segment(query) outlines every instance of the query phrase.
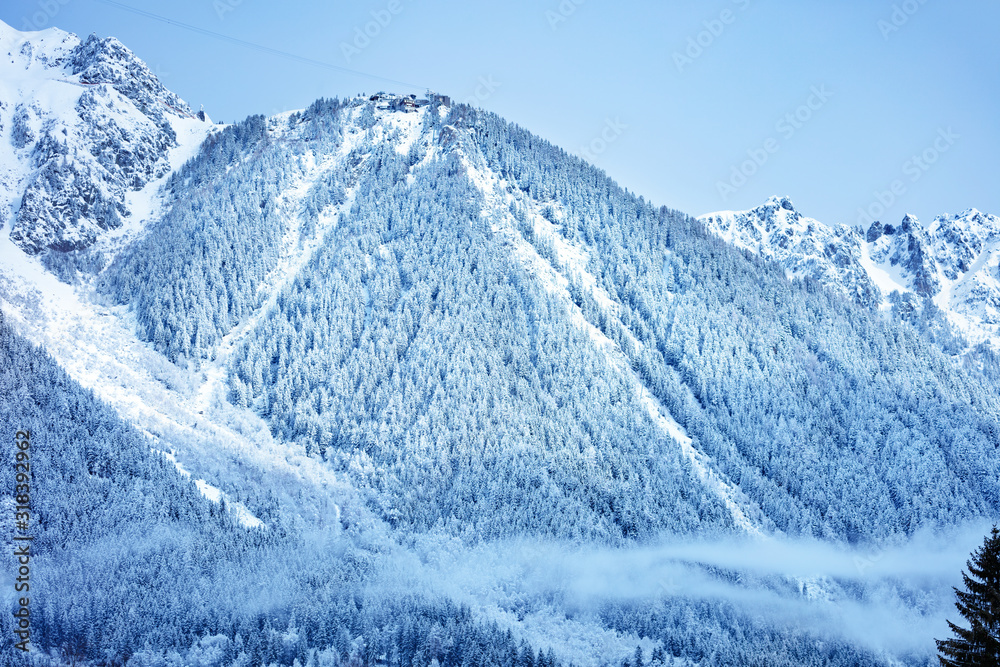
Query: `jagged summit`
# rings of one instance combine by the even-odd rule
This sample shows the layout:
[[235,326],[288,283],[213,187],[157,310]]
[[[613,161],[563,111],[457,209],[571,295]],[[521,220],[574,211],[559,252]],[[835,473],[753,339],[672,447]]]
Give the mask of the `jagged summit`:
[[192,117],[192,111],[184,101],[164,86],[144,62],[114,37],[100,38],[92,35],[72,53],[68,67],[83,85],[109,84],[121,93],[138,104],[143,113],[155,117],[165,113],[185,117]]
[[914,214],[906,214],[898,224],[875,222],[865,231],[843,226],[832,227],[800,215],[786,197],[770,197],[763,205],[745,212],[719,212],[700,217],[709,230],[734,245],[781,263],[790,277],[812,276],[835,290],[852,296],[865,307],[889,309],[895,305],[909,316],[921,313],[925,299],[933,302],[972,345],[985,342],[1000,348],[1000,279],[998,249],[1000,242],[1000,218],[970,208],[957,215],[941,215],[926,227]]
[[[1000,511],[1000,400],[990,378],[945,360],[909,327],[849,305],[814,285],[790,285],[774,267],[709,237],[702,223],[628,193],[599,169],[492,113],[414,95],[319,100],[302,111],[252,116],[211,133],[117,42],[46,33],[11,51],[0,113],[11,209],[24,248],[0,237],[0,357],[0,406],[12,427],[38,433],[39,562],[36,646],[79,664],[517,664],[648,665],[731,664],[902,664],[908,655],[881,660],[836,625],[868,606],[870,590],[893,618],[921,618],[933,590],[901,585],[894,570],[846,576],[842,563],[940,527],[997,516]],[[870,277],[861,230],[831,229],[799,213],[788,198],[773,198],[751,212],[718,214],[708,222],[745,246],[880,307],[885,299]],[[52,373],[27,344],[11,343],[7,320],[134,426],[130,436]],[[103,256],[110,260],[94,279],[68,286],[53,279],[51,259]],[[802,562],[831,561],[827,576],[774,557],[787,539]],[[942,221],[974,251],[964,270],[975,271],[980,232]],[[788,613],[760,614],[762,600],[808,621],[790,629]],[[890,249],[903,234],[881,228],[877,241]],[[95,201],[115,211],[101,219]]]
[[778,197],[780,196],[771,196],[765,201],[765,206],[778,206],[784,210],[795,211],[794,206],[791,200],[786,196]]
[[858,234],[854,229],[844,226],[831,228],[798,212],[789,198],[773,196],[762,205],[745,212],[728,211],[705,215],[700,218],[709,230],[735,246],[775,261],[782,265],[790,277],[812,277],[868,307],[876,308],[883,300],[877,288],[863,267]]
[[0,140],[11,146],[0,159],[0,209],[5,226],[9,221],[9,239],[30,254],[79,252],[93,246],[98,239],[122,227],[138,206],[129,196],[171,171],[171,151],[183,144],[200,143],[208,128],[177,95],[166,89],[146,64],[116,39],[91,36],[82,42],[77,36],[54,28],[36,32],[20,32],[3,23],[0,32]]

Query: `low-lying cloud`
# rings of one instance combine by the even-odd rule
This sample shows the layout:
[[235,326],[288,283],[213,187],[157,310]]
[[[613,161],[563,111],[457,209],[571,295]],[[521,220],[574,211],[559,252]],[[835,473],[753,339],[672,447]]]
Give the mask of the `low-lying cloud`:
[[508,609],[519,601],[538,599],[573,613],[607,603],[677,598],[720,601],[780,627],[804,629],[821,637],[835,637],[894,654],[928,654],[934,651],[934,639],[948,635],[945,617],[955,621],[953,586],[960,586],[967,559],[990,529],[988,525],[976,523],[942,533],[923,532],[904,542],[879,549],[850,547],[816,540],[782,538],[664,541],[658,545],[624,549],[597,549],[555,542],[523,541],[484,545],[475,549],[431,547],[397,572],[412,586],[417,579],[430,591],[442,593],[481,609],[492,604]]

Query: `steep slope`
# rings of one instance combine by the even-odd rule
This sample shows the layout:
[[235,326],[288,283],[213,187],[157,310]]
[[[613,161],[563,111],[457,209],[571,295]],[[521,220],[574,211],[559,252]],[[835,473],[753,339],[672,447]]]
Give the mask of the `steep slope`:
[[[321,104],[269,126],[256,118],[234,131],[263,149],[260,159],[234,168],[221,178],[216,168],[205,173],[213,180],[184,194],[161,225],[110,269],[103,280],[116,296],[130,299],[154,344],[162,322],[180,322],[163,340],[184,344],[183,353],[211,357],[228,324],[207,313],[259,312],[270,307],[234,353],[229,367],[234,404],[254,407],[272,420],[275,436],[322,455],[361,486],[370,488],[387,521],[427,529],[446,519],[464,534],[496,537],[535,529],[543,514],[595,517],[553,529],[560,535],[622,535],[665,529],[689,531],[702,522],[726,525],[733,522],[716,494],[691,493],[679,447],[649,417],[618,359],[595,345],[590,332],[566,319],[577,309],[566,292],[519,294],[514,285],[527,280],[520,259],[491,252],[493,233],[478,201],[482,194],[456,172],[463,167],[462,137],[442,117],[449,110],[436,105],[411,114],[379,110],[369,101]],[[299,245],[298,230],[329,229],[322,243],[289,284],[267,303],[282,244]],[[253,196],[233,214],[215,216],[203,192],[239,191],[229,200],[271,190],[307,194],[286,209],[278,205],[284,195],[264,195],[274,206],[261,209]],[[227,300],[206,309],[206,318],[193,322],[171,315],[189,292],[224,295]],[[605,410],[599,426],[577,409],[559,409],[583,391],[584,401],[602,404],[602,394],[620,395],[623,405]],[[156,250],[165,243],[194,245],[185,255],[205,256],[210,268],[188,271]],[[312,188],[294,186],[300,164],[327,164],[313,176]],[[500,467],[507,471],[490,484],[489,500],[465,501],[482,493],[482,473]],[[499,510],[504,501],[535,505],[532,511],[511,517]],[[230,261],[252,272],[236,284],[222,266]],[[196,183],[202,164],[194,163],[176,177]],[[207,146],[201,163],[213,164],[220,150]],[[623,502],[639,478],[647,489]],[[513,320],[497,323],[500,304]],[[199,244],[207,241],[222,250],[204,253]],[[401,456],[403,442],[413,443],[413,455]],[[168,289],[178,296],[169,303],[159,297]],[[497,406],[493,415],[477,414],[485,405]],[[484,381],[483,364],[498,382]],[[246,233],[246,225],[270,231]],[[221,153],[230,135],[220,134]],[[453,469],[472,467],[464,476]]]
[[[662,534],[740,530],[814,535],[849,541],[885,539],[949,520],[995,513],[998,507],[997,399],[903,328],[806,285],[797,286],[707,236],[698,222],[631,197],[598,172],[500,119],[463,106],[429,105],[409,114],[357,99],[318,103],[305,112],[268,122],[254,118],[225,132],[173,180],[177,198],[168,216],[103,274],[104,292],[135,309],[142,336],[182,363],[210,363],[228,330],[254,320],[227,366],[232,403],[258,411],[281,441],[298,443],[366,492],[369,505],[385,522],[414,531],[445,530],[473,540],[535,534],[616,541]],[[325,215],[331,222],[322,243],[275,299],[264,298],[288,230],[320,228]],[[305,164],[325,163],[329,168],[292,210],[280,206]],[[859,259],[850,254],[845,261],[863,279]],[[856,294],[873,293],[868,282]]]
[[[324,234],[337,219],[333,209],[316,218],[298,212],[316,212],[308,192],[329,193],[330,167],[349,156],[350,136],[340,150],[316,161],[303,153],[296,178],[290,178],[276,206],[289,215],[274,238],[274,263],[255,288],[260,304],[217,345],[215,360],[202,360],[198,371],[176,367],[133,336],[136,316],[96,299],[88,284],[62,285],[32,256],[8,244],[0,271],[0,302],[18,330],[46,348],[79,381],[96,393],[149,438],[148,446],[190,477],[209,502],[213,515],[250,528],[263,524],[269,535],[278,534],[281,552],[297,554],[285,570],[266,566],[278,556],[250,549],[250,564],[233,555],[230,542],[217,543],[224,555],[211,550],[199,578],[191,578],[183,551],[196,548],[184,541],[171,542],[169,556],[151,558],[148,545],[122,542],[117,561],[86,551],[95,574],[107,567],[129,568],[132,573],[115,588],[115,595],[130,594],[133,607],[162,604],[147,620],[111,634],[93,633],[62,603],[49,608],[59,619],[44,630],[40,644],[54,650],[66,642],[72,652],[62,657],[112,660],[146,643],[151,645],[136,660],[159,664],[165,654],[175,650],[192,664],[217,659],[220,651],[252,664],[273,662],[287,655],[306,663],[308,650],[335,664],[392,651],[460,665],[468,654],[496,663],[490,656],[535,653],[555,645],[562,654],[593,661],[615,659],[632,651],[638,637],[585,621],[558,628],[559,614],[535,613],[530,620],[496,613],[496,602],[471,595],[463,588],[442,593],[452,572],[438,569],[442,556],[450,558],[455,549],[430,543],[415,555],[401,549],[385,525],[373,517],[344,479],[293,443],[274,439],[257,417],[226,403],[219,373],[240,336],[256,327],[287,283],[308,261]],[[192,616],[166,605],[167,621],[159,615],[165,598],[176,599],[157,585],[138,592],[133,576],[187,578],[200,586],[198,595],[177,594],[188,601],[210,590],[243,600],[236,610],[207,602]],[[96,605],[102,618],[124,606],[102,590],[67,577],[62,582],[80,595],[64,597],[67,604]],[[418,116],[399,115],[384,127],[404,153]],[[226,130],[206,148],[243,159],[232,137],[255,136],[241,126]],[[283,136],[289,118],[253,119],[247,125]],[[71,572],[82,566],[80,551],[53,562],[51,567]],[[415,561],[431,557],[435,566],[414,574]],[[518,644],[491,625],[495,621],[518,635]],[[395,621],[406,618],[407,634],[399,637]],[[300,630],[290,626],[296,612],[306,620]],[[189,637],[192,628],[221,634]],[[15,380],[31,385],[29,375],[15,373]],[[464,605],[471,604],[483,608],[473,617]],[[181,183],[197,170],[192,168],[173,183]],[[528,624],[547,628],[545,632],[527,631]],[[476,554],[456,555],[463,564]],[[398,591],[388,600],[382,590]],[[226,171],[227,161],[214,166]],[[188,530],[184,521],[175,532]]]
[[[120,168],[146,185],[119,198],[134,214],[119,230],[98,231],[84,250],[21,248],[3,235],[0,300],[9,322],[131,423],[112,427],[126,447],[86,446],[87,415],[112,420],[70,382],[20,367],[0,380],[16,386],[15,410],[37,417],[68,457],[61,466],[80,485],[130,494],[132,515],[89,502],[75,524],[67,520],[77,487],[48,486],[60,526],[129,522],[113,547],[83,538],[50,558],[53,591],[42,628],[46,648],[71,650],[57,660],[146,664],[556,664],[615,665],[638,650],[658,664],[925,664],[951,590],[918,535],[1000,515],[999,398],[905,327],[870,311],[882,301],[863,277],[868,256],[832,247],[851,235],[825,232],[781,200],[733,231],[749,249],[784,245],[809,257],[792,265],[801,277],[854,276],[845,292],[865,308],[720,241],[692,218],[633,197],[598,170],[493,115],[432,98],[379,96],[319,101],[304,111],[248,120],[213,132],[197,120],[149,178],[144,159]],[[90,40],[86,56],[142,116],[162,98],[150,81],[111,40]],[[0,325],[11,359],[41,357]],[[859,625],[901,629],[906,640],[874,641]],[[73,240],[73,212],[56,208],[39,233],[64,224]],[[918,564],[904,573],[867,567],[896,558]],[[82,165],[103,143],[83,133]],[[79,268],[99,274],[63,285]]]
[[34,33],[21,33],[0,22],[0,83],[0,140],[9,147],[0,153],[0,215],[11,241],[30,254],[45,253],[49,264],[70,278],[77,267],[93,274],[105,263],[100,252],[85,252],[101,239],[120,237],[136,230],[142,218],[150,213],[147,199],[136,195],[148,184],[166,175],[189,155],[190,149],[178,155],[178,146],[198,146],[212,126],[205,116],[196,117],[182,100],[163,87],[146,65],[116,39],[91,37],[84,41],[54,28]]
[[942,348],[952,355],[983,343],[1000,350],[1000,258],[997,243],[1000,238],[1000,218],[971,209],[960,214],[939,216],[928,227],[909,214],[897,226],[876,222],[866,231],[844,226],[831,227],[798,214],[788,199],[770,198],[763,206],[744,212],[718,212],[699,217],[708,229],[729,243],[781,264],[790,278],[809,277],[871,309],[894,309],[904,320],[933,319],[939,311],[966,343],[956,348],[949,336],[941,337]]
[[730,244],[776,262],[784,267],[789,277],[798,278],[808,277],[831,287],[865,307],[877,308],[885,298],[863,265],[863,240],[855,229],[845,226],[831,228],[813,219],[802,216],[788,198],[771,197],[764,205],[745,212],[719,212],[699,217],[709,230]]
[[867,234],[870,255],[878,268],[899,276],[902,287],[901,293],[914,295],[918,300],[930,300],[945,314],[956,329],[973,345],[984,342],[1000,350],[1000,218],[971,209],[960,214],[939,216],[926,228],[914,217],[907,215],[898,226],[874,224]]
[[[328,532],[324,539],[304,538],[287,514],[277,511],[275,499],[264,497],[256,509],[267,513],[268,529],[244,525],[207,498],[165,458],[150,451],[148,437],[124,422],[111,409],[73,381],[50,357],[15,333],[0,312],[0,428],[11,435],[0,450],[6,460],[14,461],[14,433],[29,434],[30,512],[15,533],[14,466],[0,468],[2,526],[8,534],[31,536],[29,588],[30,630],[30,659],[6,643],[0,665],[47,664],[234,665],[307,663],[346,664],[388,653],[399,656],[428,656],[452,665],[475,655],[492,665],[509,656],[536,652],[439,595],[415,590],[391,601],[368,590],[362,576],[369,567],[393,568],[388,543],[359,542],[356,535]],[[13,574],[21,564],[11,549],[4,552],[1,601],[7,609],[15,607]],[[0,619],[0,631],[14,637],[18,619],[6,612]],[[399,632],[398,618],[407,618],[407,633]]]

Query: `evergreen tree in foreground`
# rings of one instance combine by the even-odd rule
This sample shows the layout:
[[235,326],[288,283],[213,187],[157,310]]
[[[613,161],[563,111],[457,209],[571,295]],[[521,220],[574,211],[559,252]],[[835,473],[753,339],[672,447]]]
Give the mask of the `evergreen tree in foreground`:
[[976,550],[967,564],[968,573],[962,572],[966,591],[955,589],[957,597],[956,607],[964,618],[969,622],[970,628],[966,629],[949,622],[949,626],[957,637],[937,642],[940,663],[945,667],[964,666],[968,665],[1000,667],[1000,530],[994,525],[991,535],[986,538],[983,546]]

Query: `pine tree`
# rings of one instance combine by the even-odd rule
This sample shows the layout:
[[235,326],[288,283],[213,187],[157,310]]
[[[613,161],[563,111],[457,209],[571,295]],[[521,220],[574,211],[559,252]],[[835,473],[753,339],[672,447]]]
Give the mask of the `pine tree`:
[[945,667],[973,666],[994,667],[1000,666],[1000,531],[995,524],[991,535],[986,538],[983,546],[976,550],[967,564],[968,573],[962,572],[966,591],[955,590],[957,598],[956,606],[960,613],[970,623],[970,628],[966,629],[949,622],[949,626],[955,634],[955,638],[937,641],[940,663]]

